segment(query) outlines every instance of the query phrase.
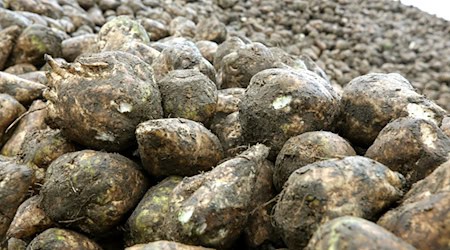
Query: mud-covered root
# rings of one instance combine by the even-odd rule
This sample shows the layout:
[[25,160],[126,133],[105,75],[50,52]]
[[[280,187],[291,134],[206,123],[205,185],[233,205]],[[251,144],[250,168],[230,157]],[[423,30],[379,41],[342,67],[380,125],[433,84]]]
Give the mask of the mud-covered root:
[[428,196],[441,192],[450,192],[450,160],[449,160],[439,166],[429,175],[425,178],[413,184],[412,188],[407,192],[403,198],[402,203],[410,203],[418,201]]
[[130,209],[134,208],[147,189],[148,185],[146,178],[141,172],[137,164],[122,155],[85,150],[63,155],[51,163],[47,170],[45,182],[41,190],[42,202],[42,207],[46,214],[55,222],[69,228],[73,228],[85,233],[98,236],[109,231],[123,220],[125,215]]
[[62,45],[61,47],[62,40],[60,36],[54,31],[50,28],[37,24],[33,24],[25,29],[18,38],[12,53],[11,52],[10,61],[11,65],[22,63],[29,63],[39,67],[45,64],[44,56],[45,54],[49,54],[55,57],[62,57]]
[[138,125],[136,132],[139,148],[139,153],[144,167],[152,176],[167,176],[172,175],[189,176],[197,174],[203,171],[208,171],[218,163],[223,158],[223,150],[218,138],[201,124],[187,119],[168,118],[168,119],[151,120]]
[[171,241],[167,241],[161,240],[162,241],[149,242],[151,243],[144,244],[140,244],[129,247],[124,250],[214,250],[211,248],[207,248],[199,246],[193,246]]
[[195,32],[195,39],[198,40],[204,40],[211,41],[215,42],[219,44],[223,42],[227,37],[227,30],[225,24],[221,23],[217,18],[204,18],[198,22]]
[[360,249],[375,250],[389,250],[393,249],[404,250],[415,250],[415,248],[385,229],[370,221],[361,218],[349,216],[344,216],[332,220],[319,227],[314,234],[305,250],[318,250],[339,249],[356,250]]
[[211,130],[218,136],[224,150],[225,156],[229,157],[233,157],[247,149],[244,138],[243,138],[241,125],[239,117],[239,105],[245,93],[245,88],[229,88],[218,90],[218,96],[215,116],[210,126]]
[[170,72],[162,79],[158,83],[162,99],[162,104],[165,117],[174,117],[183,118],[203,123],[204,124],[208,124],[216,113],[217,99],[217,89],[215,83],[202,73],[195,69],[188,69],[186,70],[174,70]]
[[44,129],[38,130],[31,133],[25,137],[20,152],[21,161],[27,164],[31,164],[35,165],[40,168],[46,169],[52,162],[60,156],[67,153],[76,151],[75,145],[69,141],[62,135],[60,130],[56,130],[48,128]]
[[274,209],[273,220],[286,245],[293,249],[300,249],[306,246],[313,233],[323,224],[332,219],[342,216],[348,215],[371,219],[377,218],[378,214],[400,199],[403,194],[402,189],[404,184],[404,180],[401,174],[389,170],[386,166],[367,158],[359,156],[351,156],[340,159],[335,159],[313,163],[299,169],[292,173],[285,185],[278,201]]
[[218,138],[222,146],[226,157],[234,157],[248,148],[244,145],[245,141],[242,135],[242,131],[240,122],[239,117],[239,112],[235,112],[223,117],[221,116],[214,119],[211,125],[211,130]]
[[6,64],[10,54],[11,53],[17,38],[20,34],[22,30],[19,26],[15,25],[13,25],[8,27],[4,27],[4,29],[0,30],[0,70],[4,70]]
[[270,49],[276,60],[277,61],[296,70],[309,70],[317,74],[327,81],[329,82],[329,78],[326,74],[309,56],[305,55],[298,56],[287,53],[286,51],[278,47],[271,47]]
[[206,59],[211,63],[213,63],[214,59],[214,57],[218,48],[218,44],[212,41],[200,40],[201,41],[197,41],[195,44],[198,48],[204,58]]
[[30,238],[42,232],[47,229],[51,228],[54,224],[41,208],[41,197],[38,195],[29,198],[22,203],[17,210],[17,211],[6,234],[7,238],[15,238],[20,239],[31,240]]
[[185,17],[181,16],[179,16],[172,19],[169,24],[169,34],[174,37],[193,38],[194,39],[196,26],[194,22]]
[[443,109],[423,96],[415,92],[411,84],[403,77],[397,73],[385,74],[372,73],[355,78],[344,88],[342,98],[342,114],[340,128],[342,135],[358,146],[369,147],[376,138],[379,132],[391,121],[400,117],[408,117],[427,119],[434,122],[439,126],[445,112]]
[[271,159],[275,157],[281,149],[284,144],[290,137],[311,131],[326,130],[332,129],[335,118],[338,114],[339,108],[339,100],[337,95],[328,83],[322,78],[313,72],[305,70],[275,69],[269,69],[258,73],[252,79],[239,105],[239,116],[241,123],[243,135],[247,143],[252,144],[258,142],[265,143],[271,147]]
[[105,51],[122,50],[129,42],[136,41],[142,42],[147,45],[150,41],[150,39],[145,29],[139,22],[134,20],[127,16],[119,16],[109,21],[104,25],[102,27],[98,35],[98,44],[100,51]]
[[427,196],[419,200],[410,203],[404,202],[401,206],[389,211],[381,217],[377,223],[420,250],[432,249],[443,250],[448,249],[450,242],[450,191],[444,191],[431,195]]
[[24,79],[9,73],[0,72],[0,93],[4,93],[8,94],[12,96],[24,105],[28,105],[32,103],[36,99],[42,96],[42,94],[46,86],[42,84]]
[[239,105],[245,93],[245,89],[243,88],[227,88],[229,89],[224,89],[218,90],[218,96],[216,112],[219,114],[230,114],[239,110]]
[[97,35],[93,34],[87,34],[83,35],[74,37],[62,41],[62,57],[69,62],[74,61],[79,55],[90,53],[94,53],[98,51],[97,44]]
[[125,225],[125,246],[132,246],[136,244],[151,242],[165,239],[165,233],[162,229],[169,209],[169,200],[173,190],[182,180],[182,178],[173,176],[165,179],[156,185],[149,189],[131,215],[128,219]]
[[28,192],[28,187],[32,184],[33,178],[33,172],[26,166],[17,164],[14,158],[0,156],[0,204],[2,204],[0,207],[0,242],[3,242],[6,233],[17,209],[24,199],[25,199]]
[[445,135],[436,124],[428,120],[404,117],[397,119],[387,125],[380,133],[372,145],[367,151],[365,156],[375,160],[404,175],[409,185],[410,185],[422,179],[432,172],[435,168],[450,158],[450,138]]
[[254,193],[252,199],[254,203],[254,208],[250,213],[248,217],[247,223],[243,232],[243,237],[248,247],[252,248],[256,248],[268,243],[279,244],[282,240],[276,231],[271,221],[271,212],[273,207],[276,202],[275,190],[273,186],[273,163],[267,160],[265,160],[259,169],[259,173],[257,174],[256,181],[254,188]]
[[157,41],[168,36],[169,36],[169,31],[167,27],[161,22],[160,21],[148,18],[142,18],[138,19],[138,21],[144,28],[147,32],[151,41]]
[[222,65],[221,63],[224,57],[229,54],[245,46],[245,43],[239,38],[240,37],[232,36],[218,46],[217,50],[214,56],[213,62],[214,68],[218,71]]
[[174,189],[170,201],[170,207],[166,222],[167,227],[166,232],[167,239],[188,244],[199,245],[217,248],[225,248],[230,246],[240,235],[246,224],[249,213],[254,209],[253,197],[256,180],[262,164],[267,156],[269,150],[266,146],[259,144],[251,148],[240,155],[219,165],[209,172],[204,174],[186,178]]
[[35,191],[39,191],[45,180],[46,169],[50,164],[52,162],[60,156],[66,153],[73,152],[77,150],[75,145],[64,137],[59,130],[47,128],[40,130],[36,130],[26,135],[20,148],[18,155],[20,163],[27,165],[35,172],[32,188]]
[[42,0],[34,1],[30,2],[25,0],[6,0],[4,7],[12,10],[19,11],[26,11],[49,17],[56,19],[61,18],[63,14],[63,9],[56,0]]
[[182,40],[180,41],[176,41],[168,45],[168,47],[162,50],[160,56],[153,62],[152,66],[154,70],[155,74],[155,78],[158,83],[169,72],[173,70],[180,69],[197,69],[209,78],[214,82],[216,82],[215,71],[213,66],[204,58],[199,50],[194,43],[186,40]]
[[347,156],[355,156],[356,153],[349,143],[344,139],[338,135],[327,131],[316,131],[312,132],[307,132],[297,136],[291,137],[283,146],[277,157],[275,164],[274,177],[274,185],[279,192],[291,174],[296,170],[302,167],[315,162],[335,158],[341,158]]
[[97,243],[90,239],[86,236],[76,232],[70,230],[57,228],[50,228],[35,237],[30,243],[27,248],[27,250],[42,249],[75,249],[96,250],[100,250],[102,249]]
[[5,247],[6,244],[6,249],[22,250],[26,250],[28,244],[27,242],[20,239],[14,238],[9,238],[2,246],[0,243],[0,247]]
[[17,118],[27,110],[15,99],[11,96],[7,94],[0,93],[0,148],[6,140],[6,136],[8,128],[12,125]]
[[76,62],[68,65],[60,65],[48,56],[48,61],[53,70],[48,74],[50,90],[45,92],[45,96],[49,101],[48,109],[50,125],[54,128],[59,128],[67,138],[87,147],[112,151],[117,151],[127,149],[135,143],[135,129],[138,124],[146,120],[161,118],[162,114],[161,100],[158,87],[153,78],[153,72],[148,64],[137,57],[125,52],[114,51],[79,57]]
[[217,73],[217,84],[220,89],[239,87],[243,87],[244,88],[248,86],[252,77],[259,72],[270,68],[274,68],[276,61],[269,48],[260,43],[243,44],[243,46],[231,51],[231,53],[225,55],[219,63]]
[[142,60],[150,65],[159,57],[160,53],[159,51],[141,42],[137,41],[132,41],[124,45],[124,46],[122,50],[125,52],[132,54],[138,57]]
[[17,127],[14,130],[14,132],[5,144],[1,150],[1,154],[7,156],[17,156],[20,154],[22,146],[24,142],[26,137],[31,134],[37,130],[46,128],[45,119],[47,117],[46,104],[40,100],[36,100],[30,107],[26,113],[22,115]]

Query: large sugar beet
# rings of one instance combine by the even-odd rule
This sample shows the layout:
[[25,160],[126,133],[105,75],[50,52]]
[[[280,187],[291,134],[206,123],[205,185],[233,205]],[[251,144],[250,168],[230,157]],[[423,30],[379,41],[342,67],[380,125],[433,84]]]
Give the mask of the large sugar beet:
[[73,61],[79,56],[86,53],[94,53],[98,50],[97,45],[98,47],[97,40],[97,35],[90,34],[83,35],[74,37],[67,39],[62,42],[62,57],[71,63]]
[[140,171],[137,164],[121,155],[100,152],[89,150],[85,150],[63,155],[54,161],[47,170],[45,183],[41,190],[42,200],[42,207],[46,214],[55,222],[70,228],[76,229],[89,234],[96,235],[108,232],[121,221],[126,213],[136,205],[144,193],[148,185],[144,176]]
[[247,87],[249,84],[252,77],[259,72],[267,69],[274,68],[276,60],[271,52],[267,47],[260,43],[250,43],[252,44],[247,44],[240,47],[223,57],[219,64],[217,72],[217,81],[219,88]]
[[99,47],[101,51],[105,51],[120,50],[124,49],[132,41],[137,41],[142,42],[145,44],[149,43],[150,39],[144,27],[137,22],[129,17],[125,16],[120,16],[115,18],[103,25],[98,35]]
[[11,55],[11,59],[12,64],[25,63],[30,63],[38,67],[42,66],[45,62],[44,57],[45,54],[49,54],[55,57],[60,57],[62,54],[62,45],[61,47],[62,39],[56,32],[49,28],[42,25],[37,24],[33,24],[25,29],[18,38],[15,46]]
[[240,38],[233,36],[228,39],[219,45],[216,52],[214,56],[213,62],[214,68],[218,71],[222,66],[222,61],[225,56],[233,52],[239,50],[237,49],[242,48],[246,45],[245,44]]
[[435,169],[432,173],[422,180],[414,183],[412,187],[408,192],[403,198],[403,203],[408,203],[417,201],[425,197],[441,192],[446,191],[450,191],[450,159]]
[[85,146],[97,149],[104,149],[114,151],[126,149],[135,143],[134,131],[138,124],[149,119],[154,119],[162,117],[162,111],[160,94],[157,86],[153,79],[153,73],[149,65],[131,54],[115,51],[80,57],[75,63],[67,65],[58,65],[53,59],[48,58],[52,69],[48,76],[51,89],[45,92],[45,96],[49,101],[48,113],[53,127],[60,128],[63,134],[68,138]]
[[214,82],[216,82],[215,73],[214,67],[203,57],[198,49],[193,42],[187,41],[181,40],[183,41],[176,41],[168,45],[168,47],[162,50],[160,56],[154,61],[152,65],[154,69],[155,73],[155,79],[159,82],[169,72],[173,70],[180,69],[197,69],[209,78]]
[[362,249],[369,250],[389,250],[393,249],[402,250],[415,250],[415,248],[385,229],[372,222],[361,218],[349,216],[343,216],[330,221],[321,226],[314,234],[305,250],[324,250],[335,249],[358,250]]
[[158,184],[149,189],[127,221],[126,226],[125,243],[128,247],[137,244],[150,242],[165,239],[165,231],[160,229],[164,227],[164,223],[169,209],[169,199],[173,190],[183,179],[179,177],[168,177]]
[[291,138],[286,142],[278,155],[275,163],[274,178],[274,184],[279,192],[289,177],[295,170],[312,163],[333,158],[337,158],[357,155],[354,150],[346,140],[336,134],[325,131],[312,131]]
[[53,161],[63,154],[76,151],[75,145],[69,141],[62,135],[60,130],[56,130],[48,128],[44,129],[38,130],[31,133],[26,136],[20,150],[20,156],[22,161],[26,164],[32,164],[37,166],[35,167],[46,169]]
[[171,240],[187,244],[199,245],[217,248],[227,248],[238,238],[245,226],[249,214],[254,208],[255,203],[253,199],[254,189],[259,170],[270,150],[263,145],[256,145],[240,155],[221,164],[209,172],[204,174],[186,178],[174,189],[170,201],[170,207],[166,224],[166,237]]
[[371,147],[367,151],[365,156],[375,160],[404,175],[410,185],[425,177],[429,174],[438,166],[450,158],[450,138],[445,135],[436,124],[428,120],[412,118],[399,118],[390,123],[381,131]]
[[285,69],[269,69],[256,74],[252,79],[239,106],[240,118],[243,133],[244,137],[248,143],[254,143],[258,142],[265,143],[271,147],[271,156],[273,159],[280,150],[285,142],[291,137],[305,132],[331,129],[339,109],[339,99],[329,83],[315,73],[306,70],[296,71]]
[[292,173],[285,185],[278,201],[275,206],[273,220],[287,246],[293,249],[299,249],[305,247],[313,233],[324,223],[338,217],[348,215],[370,219],[375,219],[378,214],[402,197],[404,180],[401,174],[391,171],[385,166],[368,158],[357,156],[351,156],[340,159],[335,159],[313,163],[299,169]]
[[423,198],[413,202],[407,203],[402,203],[402,205],[388,212],[381,217],[377,223],[420,250],[434,249],[437,250],[446,250],[450,245],[450,191],[444,191]]
[[85,236],[79,233],[69,230],[57,228],[52,228],[43,232],[34,238],[27,247],[27,250],[42,249],[73,249],[96,250],[101,250],[102,248],[96,243],[92,240]]
[[152,175],[159,176],[166,176],[173,175],[190,176],[209,170],[217,164],[222,158],[223,152],[219,139],[201,124],[190,120],[184,119],[170,118],[164,119],[152,120],[139,124],[136,133],[139,146],[139,151],[144,168]]
[[37,195],[28,199],[21,204],[17,210],[15,215],[7,232],[6,236],[9,238],[26,239],[26,240],[35,235],[40,233],[49,228],[51,228],[54,224],[51,220],[41,208],[41,196]]
[[405,78],[398,74],[377,74],[373,73],[353,79],[344,89],[342,99],[342,122],[340,128],[343,136],[358,145],[368,147],[376,138],[379,132],[392,120],[401,117],[407,116],[426,119],[433,121],[439,126],[445,112],[444,110],[423,96],[415,92],[411,84]]
[[26,166],[17,164],[13,158],[11,158],[0,156],[0,231],[0,242],[2,242],[17,209],[27,195],[28,187],[32,184],[33,176],[33,172]]
[[206,124],[210,121],[216,112],[217,98],[217,89],[215,84],[206,76],[197,70],[193,69],[187,70],[174,70],[170,72],[162,79],[158,83],[162,98],[162,104],[165,117],[175,117],[184,118],[199,122]]

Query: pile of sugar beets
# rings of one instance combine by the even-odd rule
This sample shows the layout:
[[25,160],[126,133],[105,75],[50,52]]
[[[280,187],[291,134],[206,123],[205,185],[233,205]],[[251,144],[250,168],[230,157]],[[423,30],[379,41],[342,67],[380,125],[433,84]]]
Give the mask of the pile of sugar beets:
[[[0,249],[130,249],[396,249],[450,249],[450,118],[445,110],[416,91],[405,77],[396,73],[371,73],[354,78],[342,89],[336,88],[316,62],[306,55],[297,56],[232,33],[218,18],[199,18],[206,14],[189,8],[179,8],[185,1],[166,1],[162,12],[160,1],[152,0],[57,0],[0,0],[0,53],[0,193]],[[217,0],[209,5],[224,12],[239,1],[233,0]]]

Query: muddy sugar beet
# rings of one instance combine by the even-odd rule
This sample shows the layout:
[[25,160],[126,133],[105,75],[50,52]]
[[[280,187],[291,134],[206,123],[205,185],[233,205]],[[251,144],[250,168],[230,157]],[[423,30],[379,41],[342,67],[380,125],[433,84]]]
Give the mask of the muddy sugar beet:
[[327,130],[332,128],[335,118],[338,114],[339,110],[339,97],[330,84],[318,75],[308,70],[276,69],[269,69],[260,72],[253,77],[239,105],[239,118],[241,123],[243,135],[247,143],[253,143],[257,142],[264,143],[271,147],[271,157],[274,157],[281,149],[284,143],[291,137],[306,132],[320,130]]
[[55,127],[60,129],[67,138],[88,147],[113,151],[123,150],[133,145],[135,138],[134,134],[136,126],[141,122],[162,117],[161,97],[158,87],[154,81],[153,72],[150,66],[137,57],[127,53],[114,51],[91,55],[79,58],[75,63],[68,65],[60,65],[48,56],[49,64],[53,67],[48,76],[50,89],[44,94],[49,101],[48,109],[50,122]]

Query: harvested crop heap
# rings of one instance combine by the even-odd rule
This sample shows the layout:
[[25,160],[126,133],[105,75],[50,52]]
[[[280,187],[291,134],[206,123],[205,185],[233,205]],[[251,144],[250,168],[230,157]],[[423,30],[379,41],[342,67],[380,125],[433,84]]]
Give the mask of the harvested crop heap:
[[255,1],[224,0],[208,1],[109,0],[0,0],[0,215],[0,249],[310,249],[448,249],[450,241],[450,109],[449,23],[393,1]]

